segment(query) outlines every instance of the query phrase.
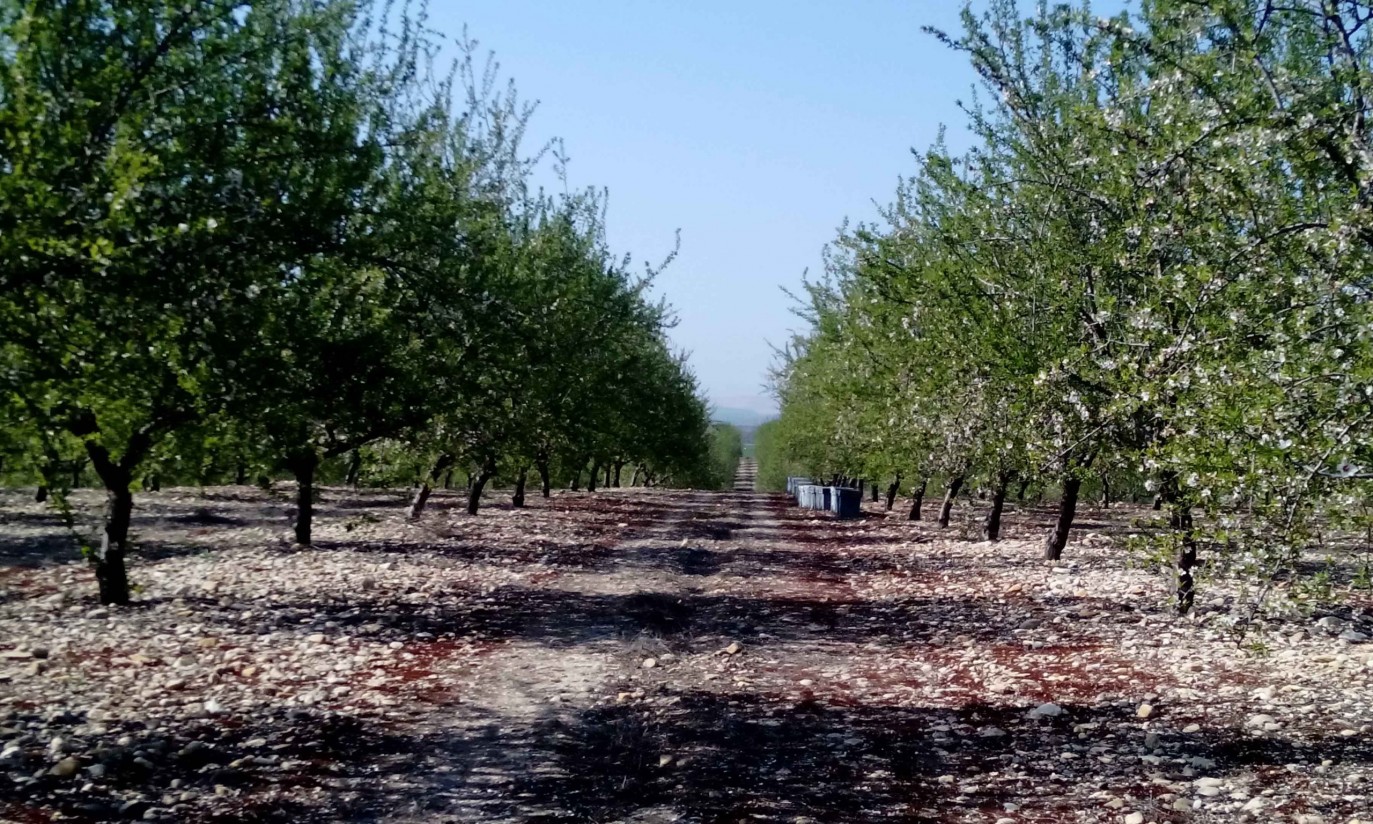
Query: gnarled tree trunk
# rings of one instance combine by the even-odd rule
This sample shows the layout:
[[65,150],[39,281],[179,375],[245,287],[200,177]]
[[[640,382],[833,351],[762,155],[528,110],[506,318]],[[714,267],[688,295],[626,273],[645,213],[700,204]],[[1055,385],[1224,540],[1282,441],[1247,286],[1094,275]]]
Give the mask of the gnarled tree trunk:
[[624,463],[623,461],[618,461],[614,463],[613,480],[613,487],[617,488],[621,488],[621,476]]
[[1075,516],[1081,481],[1076,475],[1065,475],[1062,481],[1062,497],[1055,526],[1046,538],[1044,559],[1052,561],[1059,560],[1068,541],[1072,524]]
[[921,481],[920,485],[913,490],[912,504],[908,514],[908,520],[913,521],[918,521],[922,520],[922,511],[923,499],[927,490],[928,478],[926,478]]
[[889,483],[886,493],[885,511],[889,512],[893,509],[895,500],[900,488],[901,476],[898,474],[890,485]]
[[105,522],[100,547],[92,558],[98,583],[101,604],[127,604],[130,600],[130,590],[126,566],[126,557],[129,546],[129,532],[133,503],[131,489],[132,473],[123,466],[112,461],[103,447],[87,442],[87,449],[96,472],[106,490]]
[[422,478],[413,498],[412,503],[408,511],[408,519],[417,519],[422,515],[432,491],[433,485],[448,472],[456,457],[448,453],[443,453],[437,457],[434,464],[428,474]]
[[479,508],[481,495],[485,486],[495,474],[496,467],[494,459],[488,459],[482,466],[481,470],[473,479],[468,498],[467,511],[468,515],[477,515]]
[[592,462],[592,465],[586,489],[587,492],[595,492],[599,478],[600,464],[598,460]]
[[527,466],[521,466],[519,469],[513,494],[512,495],[512,507],[517,508],[521,508],[525,506],[525,494],[528,470]]
[[965,480],[961,475],[953,478],[947,485],[944,499],[939,514],[938,523],[941,528],[946,528],[950,520],[953,503]]
[[[130,590],[126,566],[133,501],[131,488],[134,472],[153,446],[154,425],[150,424],[132,435],[121,458],[116,463],[105,445],[95,440],[84,440],[84,446],[92,467],[106,489],[107,497],[104,530],[100,547],[91,559],[95,569],[102,604],[127,604],[130,600]],[[87,411],[68,426],[72,434],[85,438],[100,432],[94,413]]]
[[1002,516],[1009,483],[1011,478],[1010,473],[999,473],[994,480],[994,487],[992,491],[991,507],[986,516],[983,527],[983,539],[989,541],[995,541],[999,540]]

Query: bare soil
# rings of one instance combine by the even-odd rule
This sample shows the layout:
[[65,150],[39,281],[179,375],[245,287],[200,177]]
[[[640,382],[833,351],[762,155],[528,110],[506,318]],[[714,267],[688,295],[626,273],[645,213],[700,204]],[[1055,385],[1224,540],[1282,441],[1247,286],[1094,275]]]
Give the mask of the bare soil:
[[[289,545],[290,490],[180,489],[137,496],[136,606],[104,609],[61,521],[19,489],[0,493],[0,821],[157,819],[196,822],[432,822],[1373,821],[1373,648],[1358,639],[1373,623],[1359,598],[1326,612],[1265,620],[1243,646],[1223,627],[1233,590],[1214,586],[1197,617],[1177,620],[1167,610],[1168,578],[1132,564],[1119,539],[1143,513],[1126,507],[1087,511],[1060,565],[1038,560],[1052,510],[1030,506],[1008,512],[1001,543],[975,543],[973,517],[946,531],[867,504],[864,519],[837,522],[751,490],[748,464],[734,493],[630,489],[558,494],[514,511],[494,492],[480,516],[466,517],[460,493],[437,492],[420,522],[406,522],[403,491],[324,489],[314,549]],[[78,494],[79,530],[93,530],[100,496]]]

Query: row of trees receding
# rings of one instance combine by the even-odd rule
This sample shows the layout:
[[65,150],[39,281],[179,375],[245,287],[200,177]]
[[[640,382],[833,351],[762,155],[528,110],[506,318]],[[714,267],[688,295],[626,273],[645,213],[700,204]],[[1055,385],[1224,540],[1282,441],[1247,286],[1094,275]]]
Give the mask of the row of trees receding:
[[1266,585],[1297,572],[1300,553],[1340,527],[1364,527],[1373,415],[1373,148],[1369,103],[1373,87],[1373,11],[1353,0],[1144,0],[1137,14],[1098,20],[1083,7],[1039,5],[1027,19],[1011,0],[998,0],[983,16],[965,12],[961,34],[932,33],[972,62],[982,85],[965,111],[973,145],[958,153],[941,144],[924,153],[879,224],[845,227],[830,252],[825,278],[810,284],[800,311],[811,327],[788,346],[774,375],[784,413],[758,443],[764,478],[799,471],[891,480],[913,495],[912,517],[918,517],[928,483],[945,487],[941,525],[959,488],[974,483],[988,492],[985,538],[997,539],[1003,503],[1030,485],[1061,490],[1058,522],[1045,540],[1048,559],[1063,553],[1084,481],[1109,495],[1156,499],[1163,520],[1149,544],[1176,572],[1178,610],[1192,607],[1199,547],[1212,552],[1216,565]]
[[166,479],[210,482],[289,474],[298,482],[297,541],[310,544],[314,487],[321,477],[419,480],[411,514],[420,515],[430,488],[456,469],[470,473],[470,511],[475,513],[483,487],[501,472],[515,484],[518,505],[532,472],[546,496],[555,480],[618,483],[622,468],[663,483],[715,485],[708,412],[685,362],[666,342],[671,310],[646,294],[655,270],[636,271],[606,248],[603,197],[595,190],[549,195],[531,182],[537,173],[563,171],[556,143],[528,153],[520,145],[532,111],[464,41],[452,72],[435,72],[436,42],[418,17],[366,2],[278,0],[251,3],[0,1],[0,458],[5,479],[35,482],[55,499],[88,466],[109,496],[103,535],[91,552],[103,603],[124,603],[130,596],[125,564],[134,491]]

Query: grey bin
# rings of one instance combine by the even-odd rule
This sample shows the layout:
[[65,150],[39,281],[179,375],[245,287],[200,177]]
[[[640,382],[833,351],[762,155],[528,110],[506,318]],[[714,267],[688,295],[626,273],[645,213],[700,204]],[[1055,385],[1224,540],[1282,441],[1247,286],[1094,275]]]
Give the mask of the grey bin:
[[797,487],[796,493],[798,505],[804,508],[811,509],[816,509],[821,507],[821,487],[811,484],[805,484]]
[[851,518],[861,517],[862,489],[839,487],[826,487],[827,498],[825,508],[842,519]]

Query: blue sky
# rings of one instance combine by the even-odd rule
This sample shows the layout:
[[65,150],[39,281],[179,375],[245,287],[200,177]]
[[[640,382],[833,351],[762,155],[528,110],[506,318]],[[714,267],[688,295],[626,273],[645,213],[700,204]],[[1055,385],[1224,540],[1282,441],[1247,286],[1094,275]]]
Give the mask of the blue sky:
[[474,0],[459,3],[435,0],[430,24],[456,36],[463,28],[495,55],[524,98],[539,100],[531,138],[563,137],[571,160],[571,184],[609,188],[609,238],[617,252],[656,262],[672,249],[675,231],[681,230],[681,253],[657,283],[679,312],[672,340],[686,350],[705,390],[716,405],[769,409],[762,383],[775,345],[800,326],[780,288],[798,286],[804,271],[821,268],[821,251],[845,217],[862,221],[876,216],[873,201],[888,202],[899,177],[915,169],[910,152],[933,143],[943,122],[955,149],[964,141],[957,101],[968,97],[975,78],[964,60],[921,31],[922,24],[957,29],[960,0],[919,0],[631,2],[627,0]]

